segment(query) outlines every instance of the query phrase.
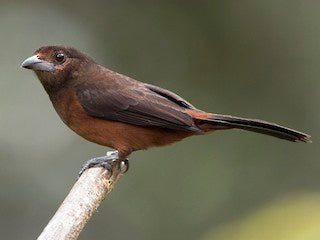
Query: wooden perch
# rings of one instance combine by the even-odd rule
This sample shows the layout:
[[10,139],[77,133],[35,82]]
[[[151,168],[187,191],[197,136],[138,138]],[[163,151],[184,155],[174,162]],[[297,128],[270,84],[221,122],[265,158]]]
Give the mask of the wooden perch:
[[91,168],[85,171],[77,181],[55,214],[44,229],[38,238],[38,240],[73,240],[77,238],[84,227],[105,197],[112,189],[119,178],[127,169],[128,165],[124,165],[122,161],[121,163],[114,164],[112,172],[100,167],[95,168]]

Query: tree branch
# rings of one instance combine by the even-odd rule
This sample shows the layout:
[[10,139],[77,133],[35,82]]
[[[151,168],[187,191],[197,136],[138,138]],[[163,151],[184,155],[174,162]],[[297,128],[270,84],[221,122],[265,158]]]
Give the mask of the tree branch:
[[38,240],[73,240],[77,238],[84,227],[105,197],[112,189],[119,178],[126,170],[128,166],[121,162],[113,165],[112,173],[104,168],[91,168],[85,171],[74,185],[73,187],[55,214],[44,229],[38,238]]

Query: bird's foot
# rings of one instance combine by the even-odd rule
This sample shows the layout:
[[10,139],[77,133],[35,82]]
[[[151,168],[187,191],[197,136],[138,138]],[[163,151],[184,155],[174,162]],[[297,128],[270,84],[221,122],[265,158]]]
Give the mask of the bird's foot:
[[87,161],[82,167],[79,173],[79,178],[83,173],[83,172],[90,168],[95,167],[102,167],[106,169],[111,172],[112,172],[113,168],[117,165],[117,166],[122,174],[128,171],[129,165],[128,159],[126,159],[122,160],[118,158],[118,151],[108,151],[105,156],[93,158]]

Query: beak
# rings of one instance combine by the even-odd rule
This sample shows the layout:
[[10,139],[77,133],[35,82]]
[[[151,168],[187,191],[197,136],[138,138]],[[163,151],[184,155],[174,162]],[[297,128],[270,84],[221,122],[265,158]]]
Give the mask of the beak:
[[26,59],[25,59],[21,65],[21,67],[34,70],[42,71],[53,72],[55,69],[54,64],[44,60],[42,60],[36,55],[30,57]]

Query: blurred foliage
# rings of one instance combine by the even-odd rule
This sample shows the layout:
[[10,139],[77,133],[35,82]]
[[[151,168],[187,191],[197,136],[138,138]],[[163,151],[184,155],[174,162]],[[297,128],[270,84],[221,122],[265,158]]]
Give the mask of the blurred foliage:
[[[218,132],[209,136],[192,138],[168,147],[137,152],[132,155],[130,171],[121,180],[81,235],[80,239],[150,239],[199,239],[213,235],[213,239],[244,239],[268,232],[269,239],[282,239],[276,234],[288,232],[287,218],[279,216],[282,208],[293,218],[298,218],[298,213],[315,212],[309,219],[311,228],[307,228],[303,217],[293,225],[295,229],[288,239],[294,239],[295,232],[301,239],[313,239],[309,236],[320,237],[314,226],[319,222],[318,214],[320,171],[319,146],[320,38],[320,2],[292,0],[250,1],[100,1],[0,1],[0,158],[2,165],[0,169],[0,230],[2,239],[35,239],[52,215],[75,181],[79,168],[87,159],[104,154],[108,149],[88,142],[77,136],[62,123],[34,74],[19,67],[22,61],[41,45],[64,44],[76,47],[87,53],[103,65],[132,77],[173,90],[200,108],[209,111],[263,119],[305,131],[313,135],[313,144],[297,144],[242,131]],[[272,201],[291,194],[286,201]],[[306,202],[303,194],[309,192]],[[310,209],[305,207],[310,200]]]
[[260,240],[284,240],[288,239],[293,240],[315,240],[319,239],[320,233],[320,204],[319,206],[320,197],[320,193],[305,193],[301,192],[294,195],[290,195],[270,202],[266,205],[256,210],[252,213],[238,221],[232,223],[224,224],[218,228],[213,230],[204,240],[212,240],[216,239],[223,240],[236,240],[240,239],[253,240],[259,239]]

